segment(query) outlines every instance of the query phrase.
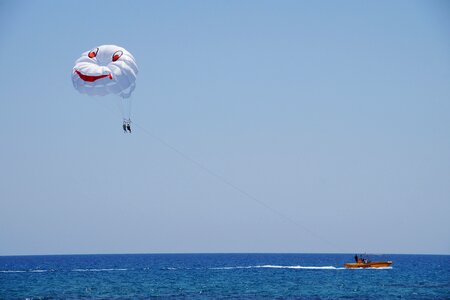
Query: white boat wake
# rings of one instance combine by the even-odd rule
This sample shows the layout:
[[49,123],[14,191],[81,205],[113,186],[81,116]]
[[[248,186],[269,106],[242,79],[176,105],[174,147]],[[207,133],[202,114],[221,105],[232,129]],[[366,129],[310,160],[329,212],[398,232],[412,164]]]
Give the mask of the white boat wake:
[[331,270],[346,269],[342,267],[326,266],[308,266],[294,265],[290,266],[278,265],[256,265],[254,266],[240,266],[224,267],[220,267],[210,268],[208,269],[217,270],[222,270],[243,269],[255,269],[260,268],[279,269],[295,269],[316,270]]

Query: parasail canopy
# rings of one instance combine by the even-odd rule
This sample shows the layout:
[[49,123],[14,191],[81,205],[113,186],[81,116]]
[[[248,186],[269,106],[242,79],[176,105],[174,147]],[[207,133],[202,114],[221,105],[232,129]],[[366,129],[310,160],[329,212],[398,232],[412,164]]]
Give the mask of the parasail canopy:
[[123,98],[129,98],[135,87],[135,82],[138,71],[138,67],[132,54],[122,47],[114,45],[102,45],[83,53],[79,59],[75,63],[72,74],[72,81],[75,88],[81,93],[89,95],[97,95],[102,96],[110,94],[116,94]]

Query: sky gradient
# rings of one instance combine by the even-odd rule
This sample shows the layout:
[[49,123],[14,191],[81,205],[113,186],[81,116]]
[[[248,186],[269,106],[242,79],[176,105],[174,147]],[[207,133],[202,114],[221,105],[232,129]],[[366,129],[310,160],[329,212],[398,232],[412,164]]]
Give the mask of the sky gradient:
[[[132,1],[0,1],[0,115],[3,125],[0,134],[0,255],[86,253],[226,252],[326,252],[439,253],[450,254],[450,48],[450,4],[446,1]],[[133,98],[133,135],[124,135],[115,97],[89,97],[74,90],[70,77],[74,62],[82,53],[101,44],[118,44],[133,53],[140,69]]]

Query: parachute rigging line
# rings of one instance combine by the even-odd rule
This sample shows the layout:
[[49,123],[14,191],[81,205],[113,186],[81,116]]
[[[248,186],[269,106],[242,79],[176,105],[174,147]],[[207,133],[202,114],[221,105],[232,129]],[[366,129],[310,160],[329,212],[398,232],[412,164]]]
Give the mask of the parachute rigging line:
[[[279,217],[279,218],[292,224],[300,228],[318,240],[324,242],[330,246],[341,249],[342,248],[309,228],[269,205],[255,196],[233,183],[223,176],[215,172],[203,164],[183,152],[160,137],[156,135],[135,121],[131,121],[136,128],[138,128],[147,135],[175,153],[179,156],[192,164],[219,181],[238,192],[246,198],[258,204]],[[111,112],[115,114],[118,112],[113,110],[109,107],[107,107],[104,103],[96,102],[97,103],[104,108],[107,108]]]
[[233,183],[223,176],[215,172],[203,164],[189,156],[164,140],[158,136],[157,136],[139,124],[133,121],[134,126],[140,129],[150,137],[174,152],[184,159],[188,161],[203,171],[229,187],[233,189],[247,198],[255,202],[282,219],[289,222],[294,225],[295,225],[316,238],[317,239],[322,241],[333,247],[337,247],[337,245],[298,222],[287,215],[274,208],[250,193]]

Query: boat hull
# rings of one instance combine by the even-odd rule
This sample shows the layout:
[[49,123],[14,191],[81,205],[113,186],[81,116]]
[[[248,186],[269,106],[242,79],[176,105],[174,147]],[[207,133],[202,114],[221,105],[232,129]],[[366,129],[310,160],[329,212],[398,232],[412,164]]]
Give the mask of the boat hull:
[[348,269],[357,268],[382,268],[389,267],[392,265],[392,261],[385,261],[383,262],[377,262],[359,263],[348,263],[343,266],[346,268],[350,268]]

